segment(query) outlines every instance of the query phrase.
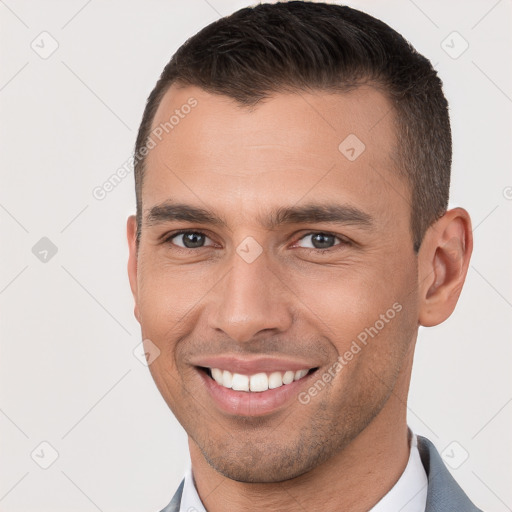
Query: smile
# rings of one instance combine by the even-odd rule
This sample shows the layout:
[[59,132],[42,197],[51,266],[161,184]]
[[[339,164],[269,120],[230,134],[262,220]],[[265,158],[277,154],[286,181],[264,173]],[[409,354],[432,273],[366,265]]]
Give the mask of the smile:
[[206,368],[209,375],[220,385],[226,388],[246,392],[262,392],[290,384],[303,378],[315,368],[310,369],[306,368],[297,370],[275,371],[270,373],[264,372],[255,373],[251,375],[246,375],[217,368]]
[[224,413],[234,416],[262,416],[277,412],[296,403],[300,392],[308,386],[319,366],[310,366],[305,362],[268,359],[248,360],[242,360],[230,357],[214,357],[195,362],[196,370],[210,403]]

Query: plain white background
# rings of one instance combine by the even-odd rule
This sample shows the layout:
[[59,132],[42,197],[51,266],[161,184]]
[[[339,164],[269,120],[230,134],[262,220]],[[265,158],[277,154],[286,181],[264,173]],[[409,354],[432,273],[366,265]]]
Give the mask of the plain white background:
[[[132,173],[101,201],[94,198],[93,189],[106,181],[130,157],[146,98],[171,55],[186,39],[211,22],[250,3],[224,0],[156,1],[48,1],[0,0],[0,113],[1,119],[0,264],[0,511],[5,512],[159,511],[170,499],[188,464],[187,437],[161,398],[145,366],[132,354],[140,339],[126,273],[125,219],[135,210]],[[512,226],[511,123],[512,106],[510,0],[446,1],[407,0],[347,2],[382,19],[401,33],[439,69],[451,107],[454,148],[451,206],[466,206],[474,222],[475,248],[467,281],[455,313],[441,326],[420,330],[409,400],[409,424],[418,433],[429,437],[452,466],[452,473],[474,501],[487,511],[512,511],[512,443],[511,328],[512,296],[510,259]]]

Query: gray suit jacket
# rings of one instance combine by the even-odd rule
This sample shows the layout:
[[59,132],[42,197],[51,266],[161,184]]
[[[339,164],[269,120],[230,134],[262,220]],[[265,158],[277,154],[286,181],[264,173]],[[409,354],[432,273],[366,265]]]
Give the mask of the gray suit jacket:
[[[453,478],[446,467],[434,445],[426,438],[418,435],[418,446],[422,462],[427,474],[428,480],[427,502],[425,512],[482,512],[469,499]],[[160,512],[179,512],[184,481],[182,481],[170,503]]]

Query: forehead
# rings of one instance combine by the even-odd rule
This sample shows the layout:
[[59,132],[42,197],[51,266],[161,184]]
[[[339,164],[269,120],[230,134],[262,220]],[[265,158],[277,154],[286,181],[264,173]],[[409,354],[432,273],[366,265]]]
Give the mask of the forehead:
[[273,95],[250,109],[223,95],[209,93],[197,87],[178,87],[173,85],[163,98],[153,120],[152,133],[155,144],[146,158],[146,171],[142,196],[144,209],[170,199],[225,207],[232,206],[239,215],[260,209],[266,203],[276,206],[295,203],[304,198],[316,200],[323,197],[373,209],[377,214],[392,211],[408,218],[408,187],[398,176],[392,156],[396,149],[395,114],[387,97],[374,87],[363,86],[346,93],[302,92]]
[[211,94],[196,86],[180,87],[174,84],[163,97],[152,123],[152,130],[163,130],[162,137],[171,142],[181,142],[185,139],[196,138],[204,145],[204,152],[214,150],[219,138],[224,138],[222,148],[229,146],[234,149],[242,146],[282,144],[302,157],[301,148],[306,141],[309,149],[315,146],[322,152],[329,144],[334,147],[349,134],[357,135],[366,145],[370,144],[376,149],[383,150],[394,144],[395,136],[393,123],[394,113],[388,98],[376,88],[369,86],[362,86],[349,92],[339,93],[316,92],[276,93],[252,106],[245,106],[226,96],[218,94]]

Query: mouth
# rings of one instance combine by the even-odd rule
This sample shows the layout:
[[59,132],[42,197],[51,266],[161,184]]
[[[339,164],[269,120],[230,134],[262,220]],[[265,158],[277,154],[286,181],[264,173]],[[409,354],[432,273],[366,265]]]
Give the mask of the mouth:
[[280,370],[275,369],[264,371],[260,369],[243,373],[216,366],[195,366],[212,404],[222,412],[234,416],[250,417],[269,415],[294,404],[299,404],[298,397],[300,392],[309,386],[312,377],[319,368],[319,366],[288,369],[284,368]]
[[316,371],[318,367],[295,370],[290,370],[267,372],[259,372],[249,375],[229,371],[218,368],[198,367],[199,370],[205,373],[220,386],[225,388],[248,393],[260,393],[285,386],[303,379],[308,375]]

